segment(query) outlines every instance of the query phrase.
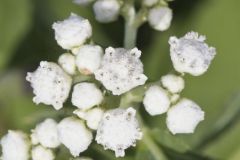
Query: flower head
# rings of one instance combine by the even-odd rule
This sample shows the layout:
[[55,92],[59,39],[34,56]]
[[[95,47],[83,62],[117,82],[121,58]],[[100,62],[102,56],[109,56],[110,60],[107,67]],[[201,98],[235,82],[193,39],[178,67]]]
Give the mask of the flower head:
[[142,133],[140,130],[138,122],[135,116],[135,112],[137,112],[132,108],[131,107],[127,109],[120,109],[120,108],[107,111],[104,115],[99,125],[97,132],[96,139],[97,143],[101,144],[103,145],[105,149],[110,149],[114,151],[115,151],[115,153],[116,157],[123,157],[125,154],[124,150],[130,147],[131,146],[135,146],[136,140],[138,140],[142,138]]
[[101,81],[105,88],[111,91],[115,95],[119,95],[126,92],[135,87],[139,85],[143,85],[147,79],[147,78],[143,73],[143,65],[139,58],[140,58],[141,52],[141,51],[136,48],[129,50],[127,50],[123,48],[117,48],[115,49],[111,47],[107,48],[100,67],[95,73],[95,78],[100,81]]
[[182,38],[170,37],[169,41],[170,47],[170,51],[171,59],[173,63],[173,65],[176,71],[183,73],[188,73],[192,75],[197,76],[201,75],[206,72],[210,64],[216,53],[215,48],[211,47],[208,46],[205,42],[205,36],[200,35],[200,36],[195,32],[189,32],[183,37]]
[[34,147],[33,148],[31,152],[32,158],[32,160],[54,160],[55,157],[53,151],[49,149],[42,147],[44,146],[39,145]]
[[51,62],[43,61],[42,61],[36,71],[27,74],[26,80],[30,82],[34,92],[35,96],[33,100],[36,104],[43,103],[47,105],[53,105],[53,107],[57,110],[61,108],[62,108],[63,104],[68,97],[71,87],[72,80],[70,76],[65,73],[57,64]]

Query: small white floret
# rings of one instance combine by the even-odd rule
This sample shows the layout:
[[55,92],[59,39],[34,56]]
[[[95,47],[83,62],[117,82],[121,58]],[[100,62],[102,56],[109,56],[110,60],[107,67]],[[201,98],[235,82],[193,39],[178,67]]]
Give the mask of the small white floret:
[[38,142],[43,146],[49,148],[55,148],[59,146],[60,144],[59,137],[58,139],[57,126],[57,122],[54,120],[49,118],[38,124],[34,130],[32,130],[32,134],[31,137],[34,142],[33,144],[37,144]]
[[55,156],[52,150],[42,147],[44,146],[39,145],[35,147],[34,146],[31,152],[32,158],[32,160],[54,160]]
[[74,3],[82,6],[85,6],[89,4],[95,0],[73,0]]
[[201,75],[206,72],[210,64],[216,53],[216,52],[215,48],[211,47],[208,46],[205,42],[205,36],[199,35],[195,32],[189,32],[183,37],[178,39],[177,37],[170,37],[169,41],[170,47],[170,51],[171,59],[173,63],[175,70],[181,73],[188,73],[192,75],[197,76]]
[[101,65],[99,69],[95,72],[95,78],[100,81],[101,81],[105,88],[111,91],[115,95],[119,95],[128,91],[137,86],[142,85],[144,84],[147,79],[147,78],[143,73],[143,65],[141,61],[140,62],[141,51],[136,48],[129,50],[127,50],[123,48],[117,48],[115,49],[111,47],[109,47],[105,50],[105,54],[101,63]]
[[78,69],[82,74],[87,75],[92,74],[100,67],[101,61],[103,55],[103,51],[101,47],[97,45],[85,45],[81,47],[80,47],[77,53],[76,62],[76,66],[77,64]]
[[97,87],[95,84],[86,82],[82,82],[84,83],[79,83],[74,86],[72,96],[72,104],[80,109],[85,110],[90,108],[96,105],[98,105],[102,102],[103,98],[103,96],[101,90],[97,88]]
[[99,0],[95,2],[93,6],[94,11],[96,20],[103,23],[106,23],[114,21],[118,18],[120,10],[120,4],[118,0]]
[[136,110],[130,107],[131,108],[125,109],[120,109],[120,108],[107,111],[103,116],[98,128],[96,138],[97,143],[98,143],[104,146],[104,149],[109,149],[115,151],[116,158],[117,157],[123,157],[125,154],[125,149],[129,148],[130,146],[134,146],[136,145],[136,141],[141,139],[142,137],[142,133],[140,130],[138,122],[135,116],[136,112]]
[[155,7],[151,9],[150,10],[148,16],[148,21],[151,26],[155,29],[160,31],[164,31],[168,29],[170,27],[172,19],[172,10],[170,8],[166,7]]
[[2,160],[28,160],[29,158],[30,141],[29,140],[26,134],[23,133],[19,131],[15,131],[9,130],[7,134],[1,139],[2,155]]
[[63,21],[55,22],[52,27],[55,31],[55,38],[60,46],[65,49],[74,49],[72,48],[78,47],[85,43],[85,41],[91,37],[92,33],[92,29],[91,25],[88,20],[76,15],[72,13],[70,17],[67,19]]
[[93,137],[91,132],[87,129],[82,121],[76,118],[72,117],[67,117],[60,122],[58,126],[58,132],[60,141],[70,150],[71,154],[75,157],[79,156],[80,153],[86,150],[92,141],[92,139]]
[[57,110],[58,110],[63,107],[63,103],[65,102],[68,97],[71,88],[72,80],[70,76],[63,71],[63,69],[56,64],[51,62],[42,61],[36,71],[27,74],[26,80],[30,82],[33,89],[33,94],[34,92],[35,96],[33,100],[36,104],[43,103],[47,105],[53,105],[53,107]]
[[156,115],[162,114],[166,112],[170,106],[170,100],[168,96],[168,94],[165,90],[160,87],[156,85],[150,87],[149,88],[146,92],[144,97],[143,102],[145,108],[148,113],[153,116]]
[[185,85],[184,80],[181,76],[177,76],[172,74],[170,74],[163,76],[161,79],[161,80],[163,87],[165,87],[169,92],[174,93],[179,93],[183,90]]
[[196,127],[200,121],[204,120],[204,113],[198,105],[194,102],[190,100],[186,99],[182,99],[182,100],[172,107],[167,113],[167,121],[166,121],[168,129],[174,134],[181,133],[193,133]]
[[148,7],[151,7],[156,4],[159,0],[143,0],[143,4]]
[[59,57],[58,62],[60,66],[64,69],[64,71],[71,75],[74,75],[76,71],[75,57],[71,54],[70,53],[66,53],[64,54],[63,54]]

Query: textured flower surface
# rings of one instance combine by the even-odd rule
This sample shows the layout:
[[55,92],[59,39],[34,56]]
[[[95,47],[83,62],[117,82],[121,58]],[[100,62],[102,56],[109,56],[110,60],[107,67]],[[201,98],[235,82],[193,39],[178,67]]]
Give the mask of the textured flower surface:
[[183,73],[188,73],[192,75],[197,76],[201,75],[206,72],[210,64],[216,53],[216,52],[215,48],[211,47],[208,46],[205,42],[205,36],[200,35],[200,36],[195,32],[189,32],[183,37],[182,38],[170,37],[169,41],[170,47],[170,51],[171,59],[173,63],[173,65],[176,71]]
[[177,93],[181,92],[184,88],[185,82],[184,84],[184,79],[182,77],[174,75],[175,74],[170,74],[163,76],[161,79],[161,80],[163,87],[164,87],[169,91],[172,93]]
[[54,160],[55,157],[53,151],[49,149],[42,147],[44,146],[39,145],[34,147],[33,148],[31,152],[32,158],[32,160]]
[[193,133],[196,127],[200,121],[204,120],[204,113],[198,105],[194,102],[188,99],[181,99],[176,105],[172,106],[168,112],[167,113],[167,124],[168,128],[173,134],[182,133]]
[[28,160],[29,156],[30,142],[27,136],[27,135],[22,132],[9,130],[7,134],[1,139],[2,155],[2,160]]
[[141,54],[141,51],[136,48],[129,50],[128,50],[121,48],[117,48],[115,49],[111,47],[107,48],[100,67],[95,73],[95,78],[100,81],[101,81],[105,88],[111,91],[115,95],[119,95],[126,92],[135,87],[141,85],[143,85],[147,79],[147,78],[143,73],[143,65],[139,58],[140,58]]
[[103,145],[105,149],[110,149],[114,151],[115,151],[116,158],[117,157],[122,157],[125,155],[125,151],[123,151],[131,146],[135,146],[136,144],[136,140],[140,140],[142,137],[142,133],[140,130],[138,122],[135,116],[136,112],[135,109],[131,108],[125,109],[121,109],[119,108],[107,111],[104,115],[99,125],[97,132],[96,139],[97,143],[101,144]]
[[91,25],[88,20],[76,15],[72,13],[69,18],[63,21],[55,22],[52,27],[55,31],[55,39],[56,39],[58,44],[64,49],[72,49],[81,46],[85,41],[91,37],[92,33],[92,29]]
[[53,105],[53,107],[57,110],[61,109],[63,105],[63,104],[68,97],[71,88],[72,80],[70,76],[63,71],[57,64],[50,62],[43,61],[39,63],[41,64],[40,65],[35,72],[29,73],[27,75],[26,80],[30,82],[33,89],[33,94],[34,92],[35,96],[33,100],[36,104],[43,103],[47,105]]

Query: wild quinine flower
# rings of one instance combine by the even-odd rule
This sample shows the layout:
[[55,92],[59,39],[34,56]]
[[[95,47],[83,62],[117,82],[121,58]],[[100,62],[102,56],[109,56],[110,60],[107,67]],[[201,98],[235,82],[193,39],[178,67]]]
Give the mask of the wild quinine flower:
[[181,92],[184,88],[184,80],[181,76],[177,76],[173,74],[169,74],[167,75],[166,75],[161,78],[161,82],[164,88],[165,87],[169,92],[173,93],[177,93]]
[[71,154],[75,157],[79,156],[80,153],[86,150],[92,141],[93,136],[92,135],[91,131],[88,130],[85,126],[83,122],[79,119],[72,117],[66,117],[68,118],[64,118],[58,125],[58,131],[59,139],[61,142],[63,144],[69,149]]
[[168,129],[174,134],[181,133],[193,133],[196,127],[200,121],[204,120],[204,113],[198,105],[194,102],[188,99],[187,99],[183,98],[185,99],[180,100],[176,105],[172,106],[168,112],[167,113],[167,121],[166,121]]
[[58,60],[59,65],[63,68],[65,72],[66,72],[70,75],[74,75],[76,73],[76,69],[75,58],[72,54],[68,53],[65,53],[61,55]]
[[35,144],[35,145],[39,143],[43,146],[49,148],[57,148],[60,144],[60,142],[58,138],[57,127],[57,122],[54,120],[49,118],[38,124],[34,130],[32,130],[31,139],[32,139],[32,143]]
[[200,35],[200,36],[195,32],[189,32],[183,37],[178,39],[178,38],[174,36],[169,38],[170,50],[171,60],[172,60],[175,70],[181,73],[188,73],[194,76],[198,76],[201,75],[206,72],[210,64],[216,53],[215,48],[211,47],[208,46],[205,42],[205,36]]
[[73,0],[74,3],[80,5],[84,6],[89,4],[90,3],[94,1],[95,0]]
[[119,1],[117,0],[98,0],[94,3],[93,8],[95,15],[96,20],[100,22],[106,23],[114,21],[118,18],[121,6]]
[[100,108],[94,108],[92,109],[88,110],[90,111],[85,111],[78,109],[73,112],[75,114],[80,118],[86,120],[87,124],[87,126],[91,129],[96,130],[98,127],[104,113],[104,111]]
[[42,61],[36,71],[32,72],[33,73],[28,72],[26,79],[26,80],[30,82],[33,89],[33,94],[34,92],[35,96],[33,100],[36,104],[43,103],[47,105],[53,105],[53,107],[57,110],[58,110],[63,107],[63,104],[68,97],[71,87],[72,82],[72,78],[67,74],[56,64],[52,62]]
[[161,114],[166,113],[170,106],[170,99],[167,92],[163,89],[160,87],[156,85],[154,85],[150,87],[149,88],[145,93],[144,100],[143,98],[143,103],[146,111],[152,116]]
[[32,152],[31,150],[32,160],[54,160],[55,158],[55,156],[52,150],[46,148],[40,145],[33,147]]
[[140,140],[142,137],[142,133],[140,130],[138,122],[135,116],[136,112],[135,109],[131,108],[125,109],[118,108],[116,109],[110,110],[104,113],[103,117],[101,121],[97,130],[96,140],[99,144],[103,145],[105,149],[109,149],[115,151],[116,158],[117,157],[122,157],[125,155],[125,151],[123,151],[131,146],[135,146],[136,142],[136,140]]
[[158,7],[155,7],[149,10],[148,19],[149,24],[155,29],[160,31],[164,31],[168,29],[170,26],[172,18],[172,10],[170,8],[161,6],[156,6]]
[[89,109],[92,107],[96,105],[98,105],[102,102],[103,98],[103,96],[101,90],[97,88],[95,84],[86,82],[82,82],[84,83],[79,83],[75,85],[73,90],[72,97],[72,104],[80,109],[85,110]]
[[92,29],[91,25],[88,20],[76,15],[72,13],[68,19],[54,23],[53,26],[52,26],[55,31],[55,39],[56,39],[58,44],[64,49],[72,49],[80,46],[86,42],[86,40],[90,38],[92,34]]
[[101,47],[97,45],[85,45],[81,47],[80,47],[78,51],[77,53],[76,51],[76,64],[78,68],[78,69],[82,74],[87,75],[92,74],[100,67],[101,61],[103,55],[103,51]]
[[1,139],[2,155],[2,160],[28,160],[29,158],[30,141],[29,140],[26,134],[20,131],[17,131],[9,130],[7,134]]
[[152,7],[154,5],[159,1],[157,0],[143,0],[143,4],[148,7]]
[[122,48],[116,48],[108,47],[105,51],[105,56],[104,54],[103,59],[100,67],[95,73],[95,78],[100,81],[101,81],[105,88],[111,91],[115,95],[119,95],[126,92],[135,87],[141,85],[143,85],[147,79],[147,78],[143,73],[143,65],[139,58],[140,58],[141,54],[141,51],[136,48],[129,50]]

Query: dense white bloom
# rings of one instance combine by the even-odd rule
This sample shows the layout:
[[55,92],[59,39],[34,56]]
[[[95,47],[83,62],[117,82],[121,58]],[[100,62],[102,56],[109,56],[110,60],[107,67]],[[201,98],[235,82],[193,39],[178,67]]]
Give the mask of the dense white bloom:
[[100,68],[95,72],[95,78],[100,81],[101,81],[105,88],[111,91],[115,95],[119,95],[126,92],[135,87],[139,85],[143,85],[147,79],[147,78],[143,73],[143,65],[139,58],[140,58],[141,54],[141,51],[136,48],[129,50],[127,50],[123,48],[117,48],[115,49],[111,47],[108,47],[105,52]]
[[60,142],[58,138],[57,127],[57,122],[54,120],[49,118],[38,124],[34,130],[32,130],[32,134],[31,137],[33,142],[35,142],[32,144],[37,144],[39,142],[42,146],[50,148],[55,148],[59,146],[60,144]]
[[81,47],[80,47],[77,53],[76,61],[76,65],[77,65],[79,71],[83,74],[87,75],[91,74],[98,69],[101,63],[101,60],[103,55],[103,51],[101,47],[97,45],[85,45]]
[[76,118],[72,117],[67,117],[60,122],[58,126],[58,132],[60,141],[70,150],[71,154],[75,157],[79,156],[80,153],[86,150],[92,141],[92,133],[87,129],[82,121]]
[[205,36],[200,35],[200,36],[195,32],[189,32],[183,37],[178,39],[177,37],[170,37],[169,41],[170,47],[170,51],[171,59],[173,63],[173,65],[176,71],[183,73],[188,73],[192,75],[197,76],[201,75],[205,72],[206,72],[210,64],[216,53],[216,52],[215,48],[211,47],[208,46],[205,42]]
[[42,147],[44,146],[39,145],[35,147],[34,146],[31,152],[32,158],[32,160],[54,160],[55,156],[52,150]]
[[188,99],[182,99],[182,100],[172,107],[167,113],[167,126],[170,131],[174,134],[181,133],[193,133],[196,127],[200,121],[204,120],[204,113],[198,105],[194,102]]
[[95,0],[73,0],[74,3],[79,5],[83,5],[83,6],[87,5]]
[[146,110],[150,115],[155,116],[153,115],[158,115],[166,112],[170,106],[170,100],[168,96],[168,94],[165,90],[160,87],[156,85],[150,87],[149,88],[146,92],[143,101],[144,106]]
[[118,0],[99,0],[94,3],[93,7],[95,15],[95,17],[97,21],[105,23],[114,21],[118,18],[120,10],[120,2],[119,4]]
[[143,4],[148,7],[150,7],[156,4],[159,0],[143,0]]
[[104,149],[110,149],[114,151],[115,151],[116,158],[117,157],[123,157],[125,154],[125,149],[129,148],[131,146],[135,146],[136,142],[136,140],[140,140],[142,137],[142,133],[140,130],[138,122],[135,116],[136,112],[133,108],[129,107],[131,108],[125,109],[121,109],[119,108],[107,111],[103,116],[98,128],[96,138],[97,143],[98,143],[104,146]]
[[43,103],[47,105],[53,105],[53,107],[57,110],[61,108],[62,108],[63,104],[68,97],[71,86],[72,81],[71,77],[64,72],[57,64],[51,62],[43,61],[42,61],[36,71],[29,73],[28,71],[27,75],[26,80],[30,82],[33,89],[33,94],[34,92],[35,96],[33,100],[36,104]]
[[148,16],[148,21],[151,26],[155,29],[160,31],[164,31],[168,29],[170,26],[172,19],[172,10],[170,8],[166,7],[155,7],[151,9],[150,10]]
[[79,109],[74,111],[74,115],[75,113],[78,117],[83,119],[86,120],[87,124],[88,127],[94,130],[96,130],[98,127],[99,123],[102,118],[104,111],[100,108],[94,108],[90,110],[89,111],[85,112]]
[[58,60],[59,65],[64,69],[64,71],[71,75],[75,74],[76,70],[75,58],[72,54],[68,53],[65,53],[61,55]]
[[15,131],[9,130],[7,134],[1,139],[2,155],[2,160],[28,160],[29,156],[30,142],[26,134],[23,133],[19,131]]
[[101,90],[97,88],[95,84],[94,83],[82,82],[84,83],[79,83],[75,85],[73,90],[72,97],[72,104],[80,109],[81,109],[85,110],[90,108],[101,103],[103,99],[103,96]]
[[184,80],[181,76],[177,76],[173,74],[168,74],[164,76],[161,79],[161,80],[163,87],[164,87],[169,91],[172,93],[177,93],[181,92],[184,88],[185,85]]
[[72,49],[76,47],[78,47],[84,43],[87,39],[91,37],[92,33],[92,29],[91,25],[88,20],[76,15],[72,13],[69,18],[63,21],[55,22],[52,27],[55,31],[55,38],[60,46],[65,49]]

